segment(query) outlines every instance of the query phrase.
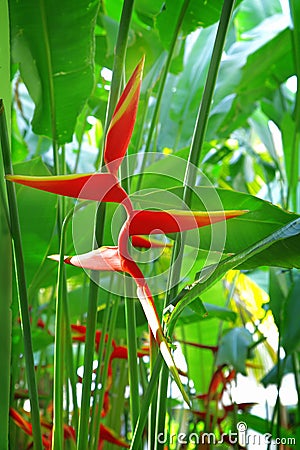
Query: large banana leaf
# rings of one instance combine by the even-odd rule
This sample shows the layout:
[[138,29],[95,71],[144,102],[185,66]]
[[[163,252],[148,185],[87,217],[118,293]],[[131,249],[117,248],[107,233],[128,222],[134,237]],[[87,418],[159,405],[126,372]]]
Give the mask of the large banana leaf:
[[[237,254],[227,258],[218,264],[204,268],[195,282],[190,286],[185,287],[175,301],[177,303],[169,322],[173,327],[175,324],[177,319],[186,306],[199,296],[224,275],[228,271],[241,265],[252,257],[259,256],[264,250],[269,248],[274,244],[297,237],[300,238],[300,216],[298,218],[277,230],[263,239]],[[297,253],[297,261],[299,266],[299,242],[297,247],[295,247],[295,253]]]
[[14,62],[19,63],[21,75],[35,104],[35,110],[32,122],[34,132],[55,138],[60,144],[71,141],[76,119],[93,88],[93,34],[99,1],[78,0],[75,4],[72,0],[61,1],[57,0],[42,0],[38,2],[31,0],[18,1],[12,0],[9,4],[10,9],[11,25],[12,54]]

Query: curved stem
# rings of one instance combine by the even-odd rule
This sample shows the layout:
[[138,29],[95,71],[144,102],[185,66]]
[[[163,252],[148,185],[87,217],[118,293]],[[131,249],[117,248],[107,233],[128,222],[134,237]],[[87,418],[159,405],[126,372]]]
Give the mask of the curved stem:
[[298,174],[299,159],[300,137],[299,129],[300,123],[300,91],[299,87],[300,79],[300,45],[299,41],[300,35],[300,23],[299,16],[300,10],[298,1],[293,0],[289,0],[290,14],[291,14],[292,30],[293,53],[297,79],[297,88],[295,105],[294,110],[295,123],[294,127],[290,163],[290,167],[287,168],[290,176],[287,193],[286,207],[288,208],[291,199],[294,210],[297,210],[297,194],[298,180],[299,172]]
[[[78,450],[86,450],[88,447],[89,414],[88,414],[90,403],[90,393],[92,378],[94,345],[96,329],[96,321],[98,290],[98,285],[91,279],[89,295],[87,318],[86,343],[84,358],[84,370],[81,411],[79,423],[78,444]],[[133,6],[133,0],[124,0],[117,41],[112,83],[107,111],[105,129],[105,135],[118,99],[124,64],[125,54],[127,46],[127,41]],[[101,204],[98,209],[96,217],[95,237],[98,246],[102,245],[104,232],[105,212],[105,204]],[[93,272],[92,278],[97,278],[97,274]],[[102,156],[101,167],[103,164],[103,151]]]
[[64,367],[64,350],[65,352],[64,339],[66,335],[68,348],[66,350],[71,382],[74,408],[75,421],[75,425],[77,424],[78,410],[76,392],[76,386],[74,379],[73,359],[70,330],[66,292],[66,285],[64,265],[64,259],[66,235],[67,227],[70,220],[73,217],[74,209],[82,208],[90,202],[82,202],[76,207],[69,211],[62,224],[60,240],[60,255],[58,271],[58,276],[56,300],[55,340],[54,347],[54,381],[53,390],[54,394],[53,399],[53,426],[52,449],[63,449],[63,389]]
[[206,81],[204,89],[202,101],[199,110],[192,140],[184,183],[185,187],[184,192],[183,199],[189,207],[191,199],[191,192],[188,187],[195,184],[196,174],[191,165],[198,166],[200,159],[203,144],[207,127],[212,100],[215,86],[220,64],[226,37],[235,0],[224,0],[222,11],[213,50]]
[[187,9],[189,4],[190,0],[184,0],[184,2],[179,13],[179,14],[174,32],[171,42],[166,62],[161,78],[155,106],[146,143],[145,151],[144,151],[140,173],[137,185],[137,189],[138,191],[141,187],[143,176],[146,164],[146,156],[149,151],[157,121],[159,113],[162,97],[166,81],[173,55],[179,32]]
[[[29,312],[28,301],[23,253],[21,238],[21,234],[16,195],[15,185],[7,180],[6,185],[9,208],[11,232],[13,242],[15,269],[16,267],[18,297],[22,331],[24,339],[24,349],[27,379],[30,400],[34,446],[36,450],[43,450],[39,411],[39,405],[36,378],[35,374]],[[0,99],[0,135],[4,168],[5,174],[13,174],[10,153],[10,149],[6,123],[3,101]]]
[[[188,188],[196,183],[196,173],[195,166],[198,166],[208,121],[210,108],[222,55],[226,36],[235,0],[225,0],[223,6],[212,55],[202,100],[199,110],[196,122],[188,159],[184,182],[183,200],[189,207],[191,203],[191,197],[192,191]],[[172,255],[172,269],[169,276],[167,293],[165,297],[165,307],[171,299],[177,294],[178,284],[180,277],[180,270],[182,262],[184,245],[184,236],[177,235]],[[168,382],[168,374],[167,369],[163,368],[160,379],[160,392],[159,394],[160,404],[158,408],[156,434],[163,431],[165,421],[166,409],[166,405],[165,400]],[[163,445],[156,442],[156,449],[162,449]]]
[[[1,425],[0,430],[0,442],[4,449],[9,448],[9,413],[11,390],[10,386],[14,386],[13,380],[15,369],[12,358],[11,350],[12,332],[11,307],[12,309],[12,250],[7,199],[5,193],[5,188],[2,162],[0,157],[0,175],[1,179],[0,184],[0,254],[5,256],[6,263],[1,265],[0,274],[0,289],[2,300],[0,304],[0,335],[1,349],[0,372],[0,384],[1,388],[0,395],[0,421]],[[10,134],[10,116],[11,96],[10,73],[10,54],[9,31],[9,23],[8,0],[0,0],[0,8],[1,12],[0,19],[0,59],[1,95],[9,113],[7,123],[7,127],[9,128],[8,135]]]
[[[91,423],[90,427],[92,435],[90,445],[92,449],[97,450],[98,446],[99,436],[99,429],[100,425],[101,413],[103,405],[103,395],[101,398],[101,392],[99,393],[99,386],[101,383],[101,391],[106,386],[107,374],[102,368],[105,348],[106,345],[106,353],[109,347],[106,342],[109,322],[110,310],[109,300],[108,300],[104,311],[104,315],[102,323],[101,334],[98,351],[98,359],[97,374],[96,376],[92,410]],[[111,277],[111,284],[113,280],[113,274]]]
[[[103,368],[103,378],[102,387],[100,392],[99,405],[101,408],[98,413],[96,424],[95,437],[95,444],[94,448],[98,450],[99,436],[101,439],[100,430],[101,412],[104,398],[106,382],[107,378],[108,370],[110,362],[111,349],[112,345],[112,338],[114,331],[117,317],[118,309],[120,302],[120,298],[121,297],[117,296],[114,301],[112,307],[111,318],[108,331],[108,337],[106,345],[106,350]],[[99,372],[101,369],[98,365]]]

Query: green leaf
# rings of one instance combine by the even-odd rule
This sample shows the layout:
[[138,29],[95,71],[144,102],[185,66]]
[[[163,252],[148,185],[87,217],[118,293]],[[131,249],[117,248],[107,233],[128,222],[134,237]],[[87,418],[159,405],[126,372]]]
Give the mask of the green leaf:
[[[188,345],[181,344],[183,352],[187,361],[189,378],[193,380],[196,392],[207,392],[210,384],[214,361],[214,356],[210,350],[203,349]],[[213,346],[217,344],[219,325],[219,321],[215,318],[211,320],[201,320],[201,324],[194,322],[183,323],[178,327],[176,329],[176,338],[179,340],[184,340],[188,339],[191,342],[199,343],[203,345]]]
[[35,133],[53,137],[60,144],[71,141],[77,117],[84,105],[93,87],[93,34],[98,6],[98,1],[77,0],[75,8],[73,2],[69,0],[63,2],[56,0],[44,1],[25,0],[21,2],[14,0],[9,2],[11,22],[12,53],[14,62],[19,63],[22,77],[35,104],[35,110],[32,125]]
[[[200,315],[192,311],[192,308],[186,308],[176,323],[176,339],[187,340],[191,342],[198,343],[209,346],[217,346],[218,344],[220,325],[220,319],[224,321],[222,325],[224,330],[228,326],[226,318],[232,317],[229,310],[226,314],[224,306],[226,300],[222,282],[218,282],[200,297],[202,298],[204,307],[207,308],[208,316],[202,317],[203,308],[200,309]],[[207,392],[211,379],[211,374],[213,370],[214,360],[214,356],[211,350],[203,349],[188,345],[181,344],[188,366],[188,372],[189,376],[193,381],[197,392]],[[222,317],[218,316],[221,311]],[[233,310],[231,312],[234,316]]]
[[[269,248],[272,244],[293,238],[293,236],[300,237],[300,218],[297,219],[281,228],[262,240],[253,245],[244,251],[224,260],[218,264],[204,268],[200,274],[200,276],[191,286],[187,286],[184,290],[184,295],[180,294],[180,299],[175,308],[170,319],[170,323],[175,322],[183,309],[196,298],[199,296],[224,275],[229,270],[235,268],[245,262],[252,256],[260,255],[264,250]],[[297,259],[299,262],[299,255],[297,249]]]
[[[277,385],[278,381],[278,364],[276,364],[260,381],[264,386],[265,387],[266,387],[271,384],[273,384]],[[287,356],[285,360],[281,360],[280,365],[284,367],[283,370],[282,376],[293,372],[293,367],[292,356],[290,355],[288,356]]]
[[244,36],[244,40],[234,43],[226,58],[221,65],[214,100],[215,105],[212,109],[206,139],[214,139],[218,135],[226,138],[234,130],[243,125],[256,107],[255,103],[258,99],[270,97],[279,87],[282,83],[295,73],[292,50],[291,32],[283,15],[277,14],[265,20],[258,26]]
[[270,268],[269,277],[269,295],[270,299],[269,303],[277,328],[281,334],[283,330],[283,315],[284,307],[289,291],[289,285],[286,274],[281,269]]
[[[185,37],[197,29],[201,28],[205,28],[215,23],[220,19],[222,4],[219,0],[210,0],[209,2],[205,0],[190,0],[190,2],[182,24],[182,32]],[[183,3],[183,0],[179,0],[175,2],[172,0],[168,0],[164,2],[164,6],[157,18],[156,25],[159,31],[161,39],[166,49],[169,49],[170,42],[172,38],[179,12]],[[240,0],[235,3],[240,3]]]
[[[210,227],[203,227],[199,231],[201,249],[206,250],[224,251],[226,253],[239,253],[247,249],[299,217],[298,215],[286,211],[270,203],[251,195],[229,190],[203,186],[193,188],[191,210],[225,210],[238,209],[249,210],[248,214],[224,222],[220,222]],[[240,260],[239,268],[248,269],[263,265],[286,267],[300,267],[300,256],[297,250],[300,246],[300,237],[297,232],[293,232],[291,228],[284,238],[271,239],[271,247],[266,246],[258,251]],[[165,191],[159,190],[148,190],[143,194],[134,194],[132,198],[140,208],[177,209],[183,207],[181,201],[183,189],[179,187]],[[187,234],[186,243],[192,246],[197,246],[199,242],[195,238],[195,234]]]
[[246,376],[246,366],[245,364],[248,357],[249,349],[253,342],[252,336],[250,332],[242,327],[240,328],[234,328],[227,332],[221,339],[217,355],[216,364],[218,366],[225,365],[223,364],[232,365],[236,370]]
[[299,350],[300,346],[300,336],[299,327],[297,324],[297,319],[300,313],[300,305],[299,301],[300,289],[300,274],[296,271],[284,272],[279,270],[271,269],[270,274],[270,306],[281,337],[281,344],[284,348],[287,355]]
[[204,302],[204,305],[206,309],[208,314],[207,318],[211,318],[213,317],[226,321],[233,322],[236,320],[236,316],[237,316],[235,312],[227,308],[216,305],[209,303]]
[[184,69],[180,75],[176,76],[169,74],[164,91],[160,114],[160,124],[161,128],[158,138],[158,146],[162,148],[166,147],[176,149],[185,147],[190,144],[199,105],[203,91],[213,46],[214,39],[216,31],[216,26],[214,25],[205,29],[201,29],[195,39],[185,45]]
[[295,351],[299,351],[300,347],[300,330],[299,326],[300,306],[300,274],[294,274],[294,279],[289,292],[284,308],[283,332],[282,339],[282,344],[287,354],[289,354]]
[[281,4],[279,0],[264,0],[263,4],[260,0],[244,0],[239,7],[237,16],[235,18],[235,23],[238,33],[240,34],[244,33],[257,26],[264,20],[268,17],[278,14],[282,12]]

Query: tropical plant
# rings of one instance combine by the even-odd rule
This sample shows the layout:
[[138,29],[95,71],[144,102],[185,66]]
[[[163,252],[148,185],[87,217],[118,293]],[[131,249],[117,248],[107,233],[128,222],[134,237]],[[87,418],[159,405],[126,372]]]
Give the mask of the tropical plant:
[[[5,448],[106,449],[121,447],[136,449],[215,448],[251,448],[251,439],[245,429],[253,429],[257,439],[267,433],[278,444],[296,448],[300,428],[298,303],[300,282],[299,149],[299,96],[296,84],[299,75],[300,9],[296,0],[236,1],[107,0],[100,2],[39,2],[2,1],[0,63],[1,90],[0,129],[2,156],[1,213],[3,265],[0,280],[3,299],[0,316],[3,347],[0,376],[1,445]],[[264,395],[269,385],[276,385],[270,412],[260,412],[261,398],[250,390],[253,380]],[[284,408],[282,384],[287,375],[292,379],[295,394],[290,409]],[[248,396],[242,395],[242,386],[247,386]]]

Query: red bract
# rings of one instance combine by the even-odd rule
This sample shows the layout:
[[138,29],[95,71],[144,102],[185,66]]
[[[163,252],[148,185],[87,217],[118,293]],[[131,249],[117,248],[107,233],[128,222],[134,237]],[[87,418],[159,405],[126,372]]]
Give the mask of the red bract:
[[[153,335],[158,343],[162,354],[185,399],[189,404],[188,398],[181,383],[176,367],[167,342],[165,338],[150,290],[142,273],[137,265],[131,258],[128,251],[128,242],[130,236],[158,233],[171,233],[194,229],[244,214],[245,211],[188,212],[184,211],[156,211],[134,210],[130,198],[121,186],[117,178],[118,169],[125,155],[133,131],[138,105],[144,59],[142,59],[135,69],[120,98],[113,115],[105,141],[104,156],[107,173],[103,173],[46,177],[7,176],[9,180],[57,194],[83,199],[87,199],[105,202],[117,202],[123,205],[127,214],[127,219],[123,226],[118,239],[118,247],[103,247],[97,250],[81,255],[70,257],[65,257],[65,262],[77,266],[93,270],[126,272],[134,278],[137,286],[137,294],[143,308]],[[51,256],[52,259],[58,260],[58,256]]]
[[130,141],[134,126],[138,105],[144,60],[143,57],[131,77],[124,90],[119,100],[113,115],[106,138],[104,153],[104,159],[110,173],[116,175],[123,158],[125,155]]
[[[110,354],[109,359],[107,378],[105,389],[103,407],[101,413],[101,417],[105,417],[109,410],[110,406],[109,391],[111,388],[113,380],[113,372],[112,361],[115,359],[128,359],[128,350],[126,346],[118,346],[113,338],[112,341],[112,350]],[[85,342],[86,336],[86,327],[82,325],[76,325],[72,324],[71,327],[73,333],[72,336],[73,341]],[[149,347],[144,347],[137,351],[137,357],[141,358],[149,355]],[[102,333],[99,329],[98,331],[97,329],[95,339],[95,346],[97,353],[99,349],[99,345]],[[109,341],[107,333],[105,336],[105,342]],[[82,382],[82,378],[78,377],[79,382]],[[95,373],[100,369],[98,368],[93,371]],[[108,350],[105,348],[105,352]]]
[[[104,441],[106,441],[124,448],[130,448],[129,444],[120,437],[110,428],[100,423],[100,434],[98,446],[99,450],[103,448]],[[32,437],[32,427],[31,423],[24,418],[18,411],[13,408],[10,408],[10,415],[13,420],[17,426],[21,429],[28,435]],[[42,442],[45,450],[51,450],[52,446],[52,442],[51,438],[52,434],[53,426],[52,424],[42,417],[41,420],[41,426],[46,429],[50,431],[50,435],[48,436],[49,433],[42,435]],[[64,440],[72,440],[76,444],[76,434],[74,428],[70,426],[65,424],[64,427]]]

